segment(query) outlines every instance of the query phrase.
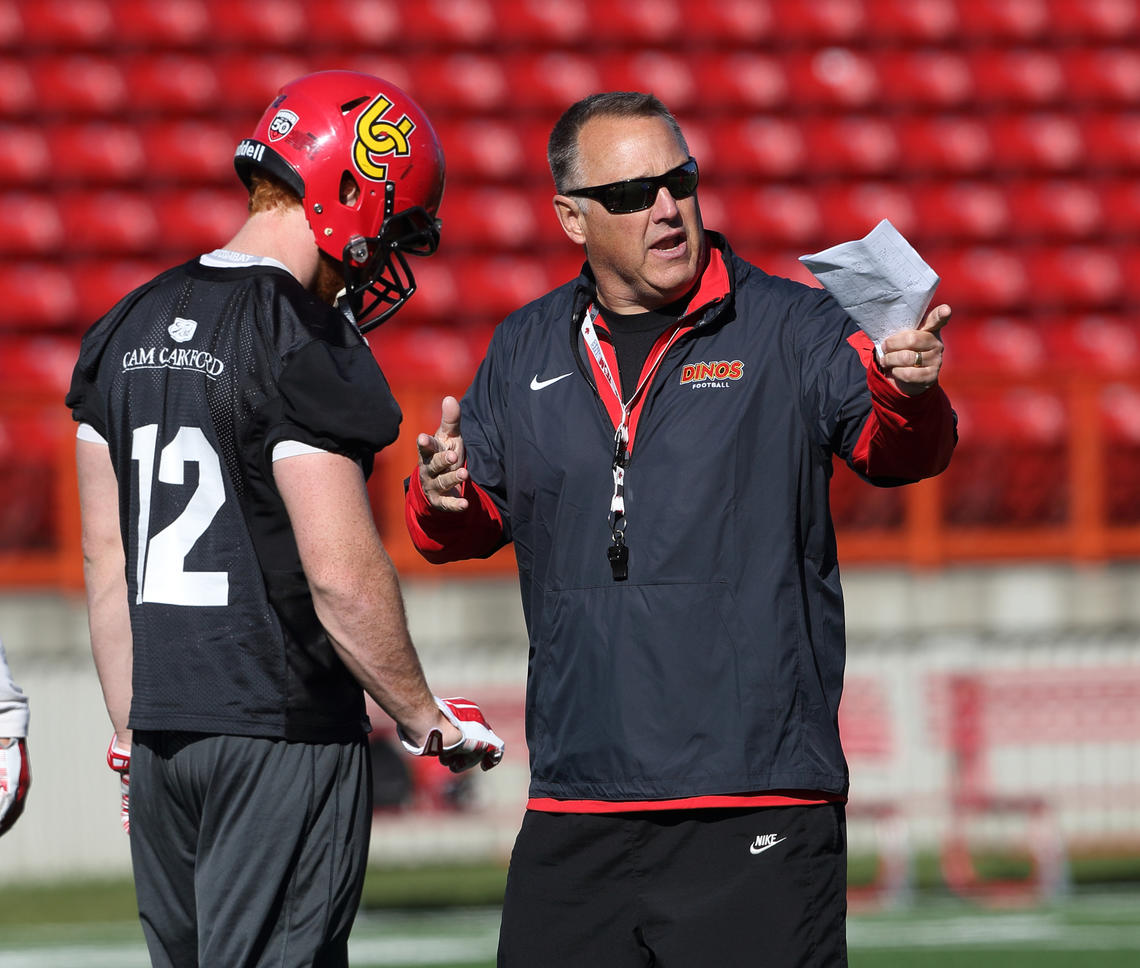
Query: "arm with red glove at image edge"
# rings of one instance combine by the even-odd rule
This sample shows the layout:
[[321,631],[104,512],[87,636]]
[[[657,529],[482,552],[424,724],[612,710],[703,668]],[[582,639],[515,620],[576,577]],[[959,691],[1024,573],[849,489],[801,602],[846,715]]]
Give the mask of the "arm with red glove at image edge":
[[10,830],[23,812],[30,783],[30,764],[26,740],[29,717],[27,698],[11,678],[3,646],[0,642],[0,836]]

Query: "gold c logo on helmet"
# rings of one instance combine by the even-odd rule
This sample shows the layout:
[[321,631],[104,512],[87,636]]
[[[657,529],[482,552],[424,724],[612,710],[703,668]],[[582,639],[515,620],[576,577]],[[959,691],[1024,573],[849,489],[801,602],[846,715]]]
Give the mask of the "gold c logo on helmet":
[[392,102],[380,93],[360,116],[356,125],[356,139],[353,149],[354,163],[362,175],[371,180],[386,181],[388,166],[375,160],[374,156],[392,155],[405,156],[410,153],[409,136],[415,128],[415,123],[405,115],[395,122],[383,120],[383,116],[392,106]]

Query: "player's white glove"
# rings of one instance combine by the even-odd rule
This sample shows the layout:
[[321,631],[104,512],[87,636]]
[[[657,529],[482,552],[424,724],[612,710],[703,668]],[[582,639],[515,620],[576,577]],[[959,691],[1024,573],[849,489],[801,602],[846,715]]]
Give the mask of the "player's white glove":
[[109,767],[120,776],[120,818],[122,827],[125,833],[130,833],[129,803],[129,783],[130,751],[121,749],[117,744],[117,734],[113,733],[107,752],[107,762]]
[[446,698],[432,697],[443,714],[462,734],[461,740],[451,746],[443,747],[441,732],[437,729],[430,730],[423,746],[416,746],[409,742],[402,730],[397,725],[397,733],[405,749],[411,754],[421,756],[435,756],[454,773],[460,773],[479,765],[484,772],[497,765],[503,756],[504,742],[493,732],[476,704],[464,698]]
[[14,738],[9,741],[9,745],[0,747],[0,835],[4,834],[12,827],[23,812],[25,800],[30,783],[30,769],[25,738]]

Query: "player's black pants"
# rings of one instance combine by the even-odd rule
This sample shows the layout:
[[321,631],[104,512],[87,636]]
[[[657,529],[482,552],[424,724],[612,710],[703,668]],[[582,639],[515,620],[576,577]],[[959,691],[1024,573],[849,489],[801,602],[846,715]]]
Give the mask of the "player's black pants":
[[371,786],[365,741],[341,744],[309,744],[248,737],[136,731],[133,736],[130,777],[131,850],[141,922],[153,965],[174,968],[301,968],[340,968],[347,965],[347,939],[359,903],[367,857],[371,817]]
[[784,968],[841,968],[846,965],[846,825],[843,805],[814,805],[747,810],[703,809],[594,815],[527,812],[513,851],[504,904],[498,963],[501,968]]

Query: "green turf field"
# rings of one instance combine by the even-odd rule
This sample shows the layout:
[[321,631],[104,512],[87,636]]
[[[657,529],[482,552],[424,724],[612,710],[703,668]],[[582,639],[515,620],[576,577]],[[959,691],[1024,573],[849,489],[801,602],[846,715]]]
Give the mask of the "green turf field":
[[[1105,889],[1083,888],[1063,904],[1047,908],[988,910],[943,896],[925,896],[905,912],[853,915],[848,926],[851,968],[1069,968],[1123,968],[1140,966],[1140,886]],[[148,962],[137,923],[133,920],[133,895],[129,883],[110,883],[0,890],[0,964],[6,968],[146,968]],[[499,915],[494,907],[457,907],[437,910],[374,906],[386,889],[372,886],[373,905],[361,911],[350,945],[353,968],[492,968]],[[403,900],[423,903],[415,894],[428,883],[409,875],[408,882],[418,884]]]

